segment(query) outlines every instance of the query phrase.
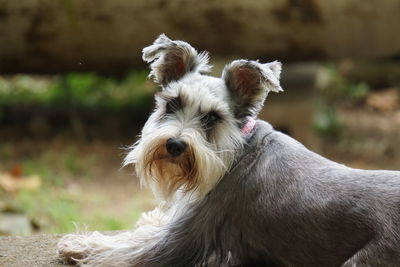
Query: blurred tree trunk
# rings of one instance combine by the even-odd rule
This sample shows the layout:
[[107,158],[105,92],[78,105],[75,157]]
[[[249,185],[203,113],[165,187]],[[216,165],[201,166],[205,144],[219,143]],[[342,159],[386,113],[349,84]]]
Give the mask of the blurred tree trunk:
[[117,72],[126,68],[143,66],[141,62],[141,49],[152,42],[157,35],[164,32],[172,38],[186,40],[198,48],[223,56],[236,56],[269,60],[278,59],[283,60],[357,58],[380,58],[398,54],[400,50],[400,37],[398,26],[400,22],[400,0],[334,0],[330,1],[316,0],[243,1],[235,0],[133,0],[0,0],[0,72],[47,72],[91,70],[109,72]]

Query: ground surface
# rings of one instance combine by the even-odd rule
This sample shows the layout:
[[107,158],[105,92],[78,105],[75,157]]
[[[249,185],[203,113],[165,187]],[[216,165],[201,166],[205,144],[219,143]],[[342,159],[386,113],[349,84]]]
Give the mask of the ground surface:
[[55,250],[57,241],[60,236],[58,235],[33,235],[35,236],[23,237],[0,237],[0,266],[9,267],[46,267],[56,267],[67,266],[61,264],[57,257],[56,250]]

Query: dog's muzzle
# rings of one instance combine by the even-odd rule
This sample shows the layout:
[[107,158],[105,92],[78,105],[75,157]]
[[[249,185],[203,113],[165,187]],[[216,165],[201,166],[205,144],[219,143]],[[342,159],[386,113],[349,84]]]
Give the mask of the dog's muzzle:
[[166,147],[167,151],[171,156],[176,157],[182,154],[185,150],[187,145],[186,144],[186,143],[180,140],[172,138],[169,138],[166,143]]

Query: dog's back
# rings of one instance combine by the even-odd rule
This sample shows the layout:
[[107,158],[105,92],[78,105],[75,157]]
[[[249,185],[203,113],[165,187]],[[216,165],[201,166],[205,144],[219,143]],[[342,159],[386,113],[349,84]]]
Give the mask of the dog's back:
[[[289,266],[339,266],[360,250],[377,249],[374,255],[364,255],[366,264],[372,266],[393,266],[400,262],[400,238],[399,234],[400,214],[400,172],[390,171],[368,171],[352,169],[326,159],[310,151],[293,139],[279,132],[274,132],[265,137],[262,153],[255,159],[250,173],[243,179],[257,179],[256,183],[259,188],[252,186],[249,196],[255,211],[249,213],[248,228],[252,240],[257,240],[251,250],[261,247]],[[263,122],[259,122],[260,131],[265,127]]]

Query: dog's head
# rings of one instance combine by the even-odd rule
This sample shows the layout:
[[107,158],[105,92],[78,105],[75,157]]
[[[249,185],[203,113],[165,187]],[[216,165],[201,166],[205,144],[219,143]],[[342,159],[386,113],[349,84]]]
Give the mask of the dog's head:
[[258,61],[236,60],[225,66],[221,79],[205,75],[212,68],[208,63],[208,53],[199,53],[187,43],[182,41],[173,41],[164,35],[160,35],[153,44],[143,49],[143,60],[151,64],[151,71],[150,75],[163,89],[155,95],[156,109],[149,118],[142,130],[141,136],[125,159],[125,164],[134,163],[138,175],[143,183],[150,186],[161,198],[166,198],[179,189],[185,192],[194,191],[200,196],[206,194],[218,181],[230,167],[238,150],[242,148],[244,141],[244,132],[249,130],[249,121],[253,120],[261,109],[269,91],[278,92],[282,90],[279,83],[281,64],[277,61],[261,65]]

